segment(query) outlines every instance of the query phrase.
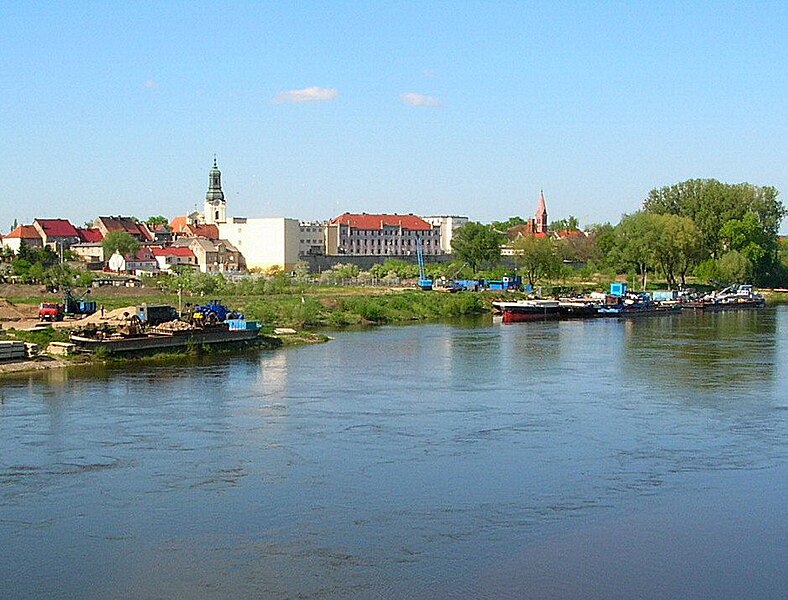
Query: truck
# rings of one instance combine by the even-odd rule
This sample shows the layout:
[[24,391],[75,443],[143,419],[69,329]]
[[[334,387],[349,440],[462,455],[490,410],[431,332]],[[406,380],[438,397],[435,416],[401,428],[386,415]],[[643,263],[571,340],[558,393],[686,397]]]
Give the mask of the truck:
[[55,302],[43,302],[39,306],[38,318],[43,321],[62,321],[65,314],[63,305]]

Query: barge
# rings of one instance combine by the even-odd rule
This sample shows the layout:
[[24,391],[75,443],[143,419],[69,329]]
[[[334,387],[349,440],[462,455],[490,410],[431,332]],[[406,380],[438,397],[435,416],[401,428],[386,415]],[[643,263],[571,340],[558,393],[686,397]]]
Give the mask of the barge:
[[170,331],[153,331],[129,335],[119,334],[101,335],[102,332],[85,332],[71,334],[70,339],[78,349],[89,352],[103,352],[115,354],[187,348],[193,346],[220,344],[236,344],[241,345],[256,341],[260,330],[259,324],[247,320],[244,327],[231,328],[224,324],[202,328],[194,328]]
[[759,293],[754,290],[751,285],[734,285],[717,292],[713,292],[701,298],[683,301],[681,305],[684,309],[707,311],[717,311],[762,308],[765,304],[765,298]]
[[559,309],[560,307],[558,300],[532,299],[530,300],[504,301],[495,301],[492,303],[494,310],[502,314],[504,323],[508,323],[541,320],[549,320],[558,319],[560,315]]

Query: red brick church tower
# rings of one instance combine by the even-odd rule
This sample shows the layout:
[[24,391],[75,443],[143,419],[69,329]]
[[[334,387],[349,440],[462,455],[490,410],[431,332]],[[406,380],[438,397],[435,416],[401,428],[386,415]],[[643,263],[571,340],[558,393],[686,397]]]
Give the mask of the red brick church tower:
[[546,234],[548,230],[547,212],[543,190],[541,190],[535,220],[535,233],[539,233]]

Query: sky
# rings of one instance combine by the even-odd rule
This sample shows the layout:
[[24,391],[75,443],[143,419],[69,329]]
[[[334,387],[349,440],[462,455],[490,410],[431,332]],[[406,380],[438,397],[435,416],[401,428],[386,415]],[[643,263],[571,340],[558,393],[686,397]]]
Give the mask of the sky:
[[0,2],[0,58],[0,159],[5,170],[0,203],[0,231],[8,231],[12,222],[61,217],[80,225],[100,215],[177,216],[203,206],[210,168],[216,155],[230,215],[324,220],[348,212],[464,215],[481,222],[534,215],[540,191],[544,190],[550,221],[576,215],[583,225],[612,221],[637,210],[651,189],[697,178],[775,186],[788,205],[788,2],[733,2],[411,1],[289,2]]

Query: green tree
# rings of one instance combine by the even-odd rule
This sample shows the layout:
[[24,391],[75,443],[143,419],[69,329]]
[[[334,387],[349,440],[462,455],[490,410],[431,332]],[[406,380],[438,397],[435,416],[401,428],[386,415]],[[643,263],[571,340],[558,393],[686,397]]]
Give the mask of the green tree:
[[457,230],[452,239],[452,250],[458,259],[468,264],[475,274],[482,265],[497,262],[500,258],[500,252],[503,239],[502,235],[494,231],[492,227],[475,222],[470,222]]
[[752,270],[752,264],[744,255],[734,250],[723,255],[717,262],[717,274],[722,283],[727,284],[739,283],[745,281],[747,281]]
[[729,220],[720,230],[720,237],[726,249],[737,251],[754,265],[759,265],[764,259],[768,251],[769,243],[765,233],[761,227],[756,214],[750,211],[741,219]]
[[514,216],[504,221],[494,221],[491,225],[492,229],[496,231],[504,234],[510,229],[517,226],[526,224],[526,220],[518,216]]
[[160,226],[169,232],[169,222],[166,217],[160,215],[158,216],[150,216],[145,222],[145,224],[152,228],[156,228]]
[[754,275],[758,281],[766,281],[777,264],[776,238],[782,221],[786,214],[786,209],[780,200],[776,188],[768,186],[760,187],[748,183],[727,184],[711,179],[696,179],[657,189],[653,189],[644,201],[644,210],[654,213],[673,214],[691,218],[698,228],[701,241],[702,258],[718,259],[731,249],[722,229],[731,221],[744,222],[748,213],[753,213],[761,234],[753,236],[761,241],[753,243],[761,248],[761,253],[751,246],[749,253],[754,259],[757,253],[761,257],[752,262]]
[[579,229],[579,221],[576,216],[570,215],[568,218],[555,221],[550,223],[549,228],[552,231],[573,231]]
[[657,264],[655,248],[659,238],[660,229],[655,215],[640,211],[629,215],[625,215],[616,227],[616,244],[615,249],[620,265],[627,270],[633,266],[641,278],[643,290],[645,289],[648,270],[653,270]]
[[548,238],[539,238],[535,236],[527,235],[517,239],[512,244],[515,254],[515,263],[526,278],[531,286],[534,286],[539,279],[556,275],[560,270],[562,263],[554,243]]
[[103,240],[102,245],[105,257],[111,257],[116,251],[123,256],[132,255],[136,254],[140,247],[140,242],[126,231],[114,231],[108,233]]
[[700,241],[699,232],[691,218],[670,214],[659,214],[653,216],[653,225],[656,229],[656,238],[654,244],[654,257],[666,279],[670,288],[676,286],[677,282],[676,278],[680,275],[682,288],[686,286],[686,274],[698,263],[700,256]]

